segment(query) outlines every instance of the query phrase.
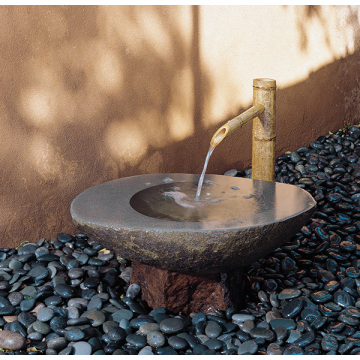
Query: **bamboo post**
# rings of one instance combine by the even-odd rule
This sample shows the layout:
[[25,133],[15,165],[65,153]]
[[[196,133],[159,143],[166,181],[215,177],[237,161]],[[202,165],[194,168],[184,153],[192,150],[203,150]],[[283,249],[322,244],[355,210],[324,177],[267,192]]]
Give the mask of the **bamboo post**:
[[275,110],[276,104],[276,80],[264,78],[253,79],[253,105],[261,104],[265,108],[264,112],[253,120],[252,160],[252,179],[264,180],[271,181],[275,181],[275,170],[274,172],[275,159],[276,120]]

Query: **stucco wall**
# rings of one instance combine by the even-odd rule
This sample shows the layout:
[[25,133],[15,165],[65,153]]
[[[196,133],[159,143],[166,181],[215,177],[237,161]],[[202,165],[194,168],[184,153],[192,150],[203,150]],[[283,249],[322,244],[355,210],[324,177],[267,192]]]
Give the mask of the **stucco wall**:
[[[278,6],[0,6],[0,172],[1,186],[0,209],[0,246],[13,246],[25,241],[36,241],[43,236],[49,238],[62,231],[75,232],[69,213],[70,203],[75,196],[88,187],[116,178],[145,173],[174,172],[199,173],[213,133],[219,125],[252,105],[252,78],[267,77],[277,79],[277,155],[304,145],[328,131],[359,122],[360,79],[359,66],[359,6]],[[225,140],[214,152],[209,165],[209,173],[221,173],[230,168],[244,168],[251,165],[251,125],[247,124],[241,131]]]

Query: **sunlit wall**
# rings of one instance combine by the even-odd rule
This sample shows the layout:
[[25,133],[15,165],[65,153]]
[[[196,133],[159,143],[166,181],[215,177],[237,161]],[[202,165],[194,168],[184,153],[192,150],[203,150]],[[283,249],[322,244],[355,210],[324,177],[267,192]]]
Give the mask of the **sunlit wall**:
[[[360,78],[359,68],[359,6],[277,6],[0,6],[0,176],[1,182],[0,215],[1,246],[17,245],[23,241],[36,241],[43,236],[49,238],[62,231],[75,232],[69,212],[71,200],[86,188],[115,178],[147,173],[185,172],[199,173],[212,135],[219,125],[252,105],[252,80],[260,76],[277,79],[277,154],[305,145],[319,136],[347,125],[359,122]],[[238,133],[225,140],[214,153],[209,164],[209,172],[220,174],[231,168],[245,168],[251,165],[251,125],[249,123]]]

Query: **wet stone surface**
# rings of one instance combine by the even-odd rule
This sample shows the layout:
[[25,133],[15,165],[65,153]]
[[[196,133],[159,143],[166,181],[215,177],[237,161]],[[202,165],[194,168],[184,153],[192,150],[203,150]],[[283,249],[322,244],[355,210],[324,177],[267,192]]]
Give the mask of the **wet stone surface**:
[[184,322],[182,319],[178,318],[169,318],[162,320],[160,323],[160,329],[163,333],[168,334],[172,334],[180,332],[184,327]]
[[[95,355],[111,354],[118,355],[191,355],[195,354],[216,355],[264,354],[275,355],[356,355],[360,354],[360,250],[360,129],[354,125],[347,130],[319,137],[308,145],[284,154],[277,158],[275,166],[276,181],[297,185],[308,191],[317,202],[317,210],[307,224],[291,239],[266,257],[259,259],[246,268],[246,307],[242,309],[212,310],[209,314],[199,313],[186,317],[180,314],[172,314],[163,308],[151,309],[141,300],[141,288],[136,284],[128,284],[132,264],[82,234],[59,233],[55,239],[41,239],[37,242],[24,244],[15,249],[0,248],[0,354]],[[233,170],[226,173],[231,176],[250,176],[251,170]]]
[[256,354],[257,350],[258,350],[258,346],[256,342],[252,340],[248,340],[250,341],[246,341],[238,346],[238,355],[249,355]]
[[152,347],[158,348],[163,346],[165,344],[166,340],[164,334],[159,331],[152,331],[148,334],[147,335],[147,343]]

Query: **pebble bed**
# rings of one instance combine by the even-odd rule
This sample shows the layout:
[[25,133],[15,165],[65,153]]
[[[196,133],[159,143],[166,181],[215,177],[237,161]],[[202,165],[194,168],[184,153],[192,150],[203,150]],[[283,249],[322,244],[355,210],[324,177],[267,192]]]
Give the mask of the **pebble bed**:
[[[151,309],[140,299],[141,288],[136,284],[129,285],[131,265],[127,260],[115,256],[111,249],[104,249],[85,235],[60,233],[53,239],[23,244],[16,249],[0,249],[0,354],[94,355],[109,354],[207,355],[268,354],[278,355],[307,354],[341,354],[360,355],[360,348],[360,128],[354,125],[348,129],[320,137],[305,147],[281,155],[275,162],[276,181],[298,185],[310,192],[317,202],[317,211],[309,222],[289,241],[266,257],[255,262],[246,269],[247,309],[221,311],[214,309],[212,314],[196,313],[188,317],[169,313],[165,308]],[[225,175],[249,177],[252,171],[229,170]]]

